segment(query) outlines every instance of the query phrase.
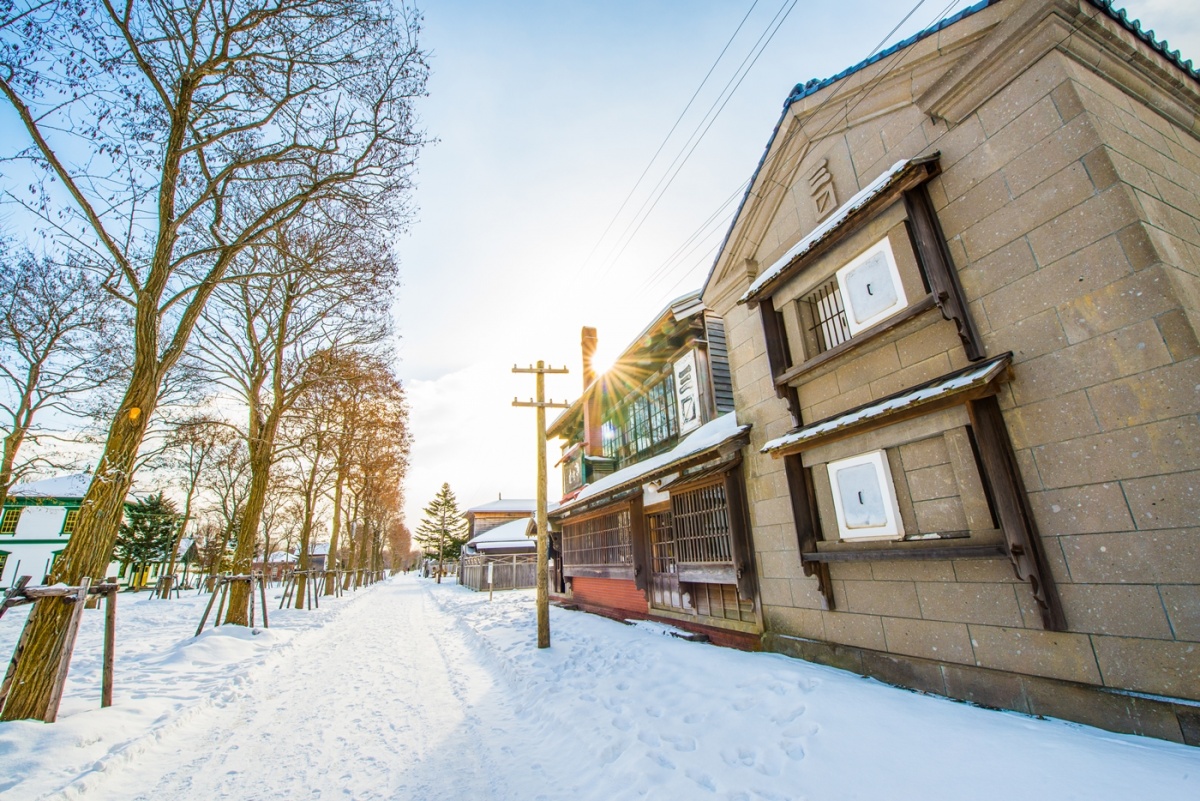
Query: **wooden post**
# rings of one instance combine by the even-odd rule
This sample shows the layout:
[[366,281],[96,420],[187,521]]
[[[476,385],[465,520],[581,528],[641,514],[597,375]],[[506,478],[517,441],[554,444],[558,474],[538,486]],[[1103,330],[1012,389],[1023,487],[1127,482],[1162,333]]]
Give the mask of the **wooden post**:
[[545,401],[545,373],[566,374],[568,369],[547,367],[544,361],[539,360],[536,367],[523,368],[513,367],[512,373],[534,373],[536,377],[536,400],[521,402],[514,398],[513,407],[536,407],[537,443],[537,556],[537,648],[550,648],[548,585],[547,497],[546,430],[545,408],[568,408],[570,404]]
[[254,578],[252,575],[248,579],[248,605],[249,609],[248,620],[251,629],[254,629],[255,613]]
[[112,706],[114,676],[115,650],[115,633],[117,590],[114,581],[113,585],[105,590],[105,621],[102,672],[102,695],[101,706],[104,708]]
[[214,627],[220,627],[228,592],[229,583],[227,577],[223,576],[218,581],[214,589],[214,595],[220,593],[220,599],[218,603],[216,619],[215,618]]
[[217,596],[216,588],[214,588],[214,592],[210,596],[210,600],[207,605],[204,614],[196,631],[195,636],[199,636],[202,632],[205,624],[211,612]]
[[58,663],[52,682],[50,695],[43,718],[44,722],[52,723],[56,720],[75,642],[82,617],[91,581],[91,577],[83,577],[73,600],[68,596],[64,596],[63,602],[73,602],[74,606],[61,643]]
[[265,593],[266,587],[265,577],[259,576],[259,587],[262,605],[263,627],[265,628],[269,628],[268,617],[268,610],[267,601]]

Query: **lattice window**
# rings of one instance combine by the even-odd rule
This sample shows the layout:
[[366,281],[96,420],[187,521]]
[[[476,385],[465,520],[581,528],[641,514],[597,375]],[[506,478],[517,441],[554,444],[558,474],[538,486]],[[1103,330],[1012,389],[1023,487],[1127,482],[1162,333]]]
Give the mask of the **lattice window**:
[[0,521],[0,534],[6,534],[10,535],[15,533],[19,518],[23,510],[22,508],[12,508],[4,511],[3,517]]
[[2,578],[7,561],[9,556],[9,552],[0,551],[0,578]]
[[79,516],[80,510],[76,508],[77,509],[69,509],[66,514],[62,531],[63,535],[69,535],[73,534]]
[[628,508],[573,523],[566,523],[563,528],[563,566],[632,566],[632,549],[630,533],[630,514]]
[[806,321],[810,340],[815,347],[815,351],[812,355],[823,352],[850,339],[851,333],[838,281],[835,277],[800,299],[802,319]]
[[675,492],[671,495],[676,558],[679,563],[692,564],[732,564],[732,549],[728,507],[723,483],[717,483],[695,489]]

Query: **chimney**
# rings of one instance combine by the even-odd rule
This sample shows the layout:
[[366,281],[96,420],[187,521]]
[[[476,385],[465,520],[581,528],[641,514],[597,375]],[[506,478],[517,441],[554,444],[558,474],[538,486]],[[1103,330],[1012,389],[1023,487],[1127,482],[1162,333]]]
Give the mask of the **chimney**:
[[595,379],[595,371],[593,365],[593,361],[598,344],[597,329],[590,327],[583,327],[581,335],[583,388],[586,389]]
[[583,326],[581,336],[583,384],[585,395],[583,408],[584,426],[584,454],[594,456],[602,455],[603,449],[601,434],[601,406],[600,387],[589,393],[588,388],[597,380],[593,362],[598,343],[597,329]]

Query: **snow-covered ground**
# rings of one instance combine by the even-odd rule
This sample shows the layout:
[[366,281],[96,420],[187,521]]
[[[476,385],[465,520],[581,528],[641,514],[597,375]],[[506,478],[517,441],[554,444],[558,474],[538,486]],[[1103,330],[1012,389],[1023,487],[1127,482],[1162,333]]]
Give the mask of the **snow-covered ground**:
[[[0,723],[0,798],[175,799],[747,799],[1015,799],[1030,795],[1058,799],[1200,799],[1200,749],[972,707],[900,690],[847,673],[774,655],[742,653],[664,636],[662,626],[627,625],[577,612],[552,609],[553,648],[534,649],[532,592],[481,594],[402,575],[311,612],[272,611],[272,628],[258,633],[226,626],[192,639],[205,596],[166,602],[120,597],[116,705],[99,710],[100,612],[86,617],[58,724]],[[25,610],[15,610],[0,620],[0,655],[11,653]]]

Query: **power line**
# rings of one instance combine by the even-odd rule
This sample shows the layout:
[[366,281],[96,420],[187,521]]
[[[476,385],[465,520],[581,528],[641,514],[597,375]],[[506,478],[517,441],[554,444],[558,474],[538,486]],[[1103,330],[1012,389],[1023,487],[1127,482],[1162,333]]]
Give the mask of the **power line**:
[[620,216],[644,179],[713,73],[760,0],[755,0],[714,61],[689,100],[626,196],[587,256],[577,269],[583,271]]
[[[886,74],[897,67],[912,51],[907,48],[899,53],[900,59],[890,60],[871,78],[869,82],[858,90],[858,95],[842,114],[828,119],[821,128],[811,135],[815,139],[823,135],[834,122],[848,116],[879,84]],[[691,241],[705,230],[714,216],[746,191],[754,176],[741,184],[696,231],[687,241]],[[640,285],[643,289],[652,286],[660,278],[674,273],[678,264],[672,267],[672,262],[676,261],[680,248]],[[773,155],[764,160],[762,166],[754,175],[759,175],[778,158],[782,157],[791,141],[806,130],[801,126],[785,137]],[[908,12],[875,47],[865,60],[870,60],[923,4],[926,0],[919,0]],[[927,25],[927,29],[946,17],[961,0],[953,0]],[[813,110],[809,118],[815,118],[826,105],[838,99],[836,93],[832,93]],[[727,221],[732,215],[724,217]]]
[[785,0],[782,5],[702,118],[668,168],[619,237],[613,251],[607,256],[596,280],[602,279],[620,258],[673,181],[727,104],[796,5],[799,0]]

